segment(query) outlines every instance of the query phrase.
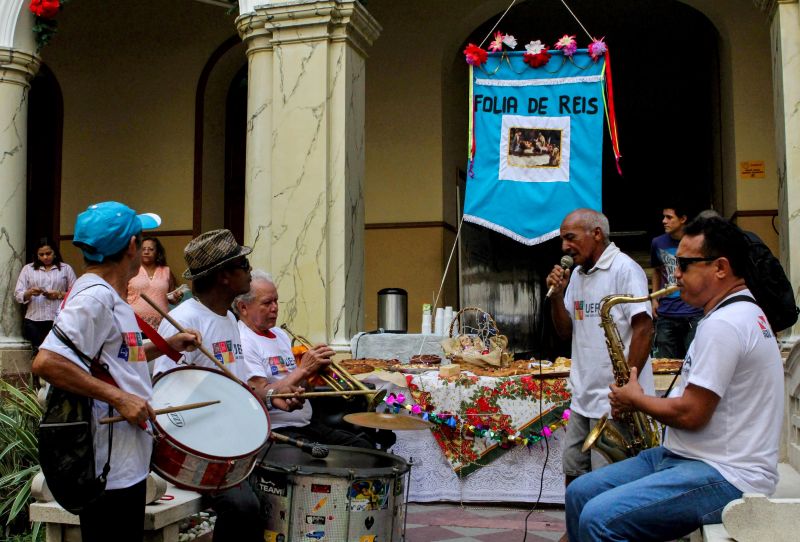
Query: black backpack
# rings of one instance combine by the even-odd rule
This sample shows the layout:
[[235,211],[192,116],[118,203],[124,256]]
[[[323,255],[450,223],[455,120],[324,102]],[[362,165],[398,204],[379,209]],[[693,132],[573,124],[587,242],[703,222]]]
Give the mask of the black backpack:
[[764,312],[774,332],[779,332],[792,326],[797,322],[800,311],[796,304],[793,287],[779,261],[757,235],[748,231],[744,231],[746,242],[749,248],[747,270],[746,283],[760,307]]

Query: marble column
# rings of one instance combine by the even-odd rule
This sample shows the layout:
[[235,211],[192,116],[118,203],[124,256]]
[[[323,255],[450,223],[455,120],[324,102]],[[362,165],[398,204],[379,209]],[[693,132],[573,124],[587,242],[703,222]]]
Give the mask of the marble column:
[[[25,262],[27,173],[27,116],[29,81],[38,69],[39,59],[33,54],[7,48],[0,48],[0,298],[2,302],[0,309],[0,372],[22,372],[30,356],[30,344],[21,338],[22,310],[14,298],[14,288],[20,271]],[[16,365],[21,370],[13,370]]]
[[[771,35],[773,86],[774,97],[778,175],[779,183],[779,222],[780,258],[795,289],[795,298],[800,304],[800,13],[797,0],[780,0],[769,6],[771,13]],[[788,348],[800,338],[800,323],[783,333],[782,340]]]
[[[364,218],[363,187],[364,173],[365,58],[367,49],[376,38],[381,28],[359,2],[334,0],[320,1],[301,0],[257,7],[254,20],[263,20],[272,46],[249,44],[250,66],[249,95],[247,207],[249,215],[248,242],[270,245],[266,256],[256,256],[255,262],[267,262],[279,288],[281,320],[289,323],[293,329],[314,341],[324,341],[341,350],[349,350],[349,339],[363,326]],[[271,65],[271,76],[264,73]]]
[[246,46],[246,53],[248,61],[247,132],[246,141],[244,243],[255,248],[250,259],[253,267],[270,271],[272,267],[271,221],[272,179],[271,165],[272,161],[272,136],[273,50],[271,42],[271,33],[265,28],[266,18],[260,15],[250,14],[240,17],[237,21],[238,31]]

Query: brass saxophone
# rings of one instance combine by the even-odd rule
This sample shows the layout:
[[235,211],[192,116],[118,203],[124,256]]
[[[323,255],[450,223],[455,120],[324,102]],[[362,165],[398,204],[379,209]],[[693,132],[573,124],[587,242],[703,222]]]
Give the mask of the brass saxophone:
[[[631,411],[623,414],[619,420],[610,420],[606,412],[585,439],[582,449],[583,453],[593,447],[611,462],[616,462],[636,455],[644,450],[659,445],[659,434],[656,422],[640,411]],[[610,314],[611,309],[616,305],[622,303],[639,303],[659,298],[679,290],[679,286],[671,285],[647,296],[635,297],[628,295],[612,294],[601,299],[600,313],[601,325],[605,334],[606,344],[610,357],[616,385],[622,387],[630,380],[630,369],[624,355],[624,349],[619,332]]]

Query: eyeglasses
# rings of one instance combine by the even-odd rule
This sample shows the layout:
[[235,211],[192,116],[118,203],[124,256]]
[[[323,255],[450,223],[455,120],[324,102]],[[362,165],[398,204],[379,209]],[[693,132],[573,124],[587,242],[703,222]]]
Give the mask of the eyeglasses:
[[240,261],[231,263],[230,266],[231,269],[241,269],[246,271],[250,269],[250,264],[249,260],[246,257],[241,260]]
[[709,262],[714,261],[718,259],[718,257],[684,257],[676,256],[678,266],[684,274],[687,270],[689,265],[693,263],[704,262]]

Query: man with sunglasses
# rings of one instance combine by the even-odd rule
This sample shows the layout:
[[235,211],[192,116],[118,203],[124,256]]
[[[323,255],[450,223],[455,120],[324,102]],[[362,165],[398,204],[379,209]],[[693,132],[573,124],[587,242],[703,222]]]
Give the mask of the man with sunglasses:
[[679,384],[666,399],[645,395],[639,385],[636,369],[632,369],[629,383],[622,387],[611,386],[610,401],[613,412],[637,409],[668,426],[663,445],[644,451],[637,456],[581,477],[568,487],[566,499],[567,526],[570,540],[588,542],[599,540],[672,540],[686,535],[704,524],[720,522],[724,505],[746,493],[772,494],[778,481],[777,462],[782,420],[784,384],[782,362],[777,342],[764,314],[745,284],[747,248],[741,230],[721,217],[700,217],[687,225],[677,253],[676,278],[684,301],[705,311],[686,356]]
[[[230,308],[236,296],[249,292],[251,280],[250,265],[246,257],[253,249],[239,245],[230,230],[220,229],[204,233],[189,242],[183,252],[188,268],[182,276],[192,282],[193,297],[170,311],[170,316],[183,326],[201,330],[203,345],[239,379],[245,383],[251,376],[245,364],[238,324]],[[206,496],[217,514],[213,537],[213,541],[261,542],[263,538],[263,526],[260,519],[258,499],[247,481],[230,489]],[[188,364],[216,369],[216,365],[199,351],[183,356]],[[154,375],[178,366],[169,358],[163,355],[155,361]],[[172,325],[164,318],[159,327],[159,333],[174,333]],[[291,408],[285,399],[276,399],[271,402],[283,409]]]

